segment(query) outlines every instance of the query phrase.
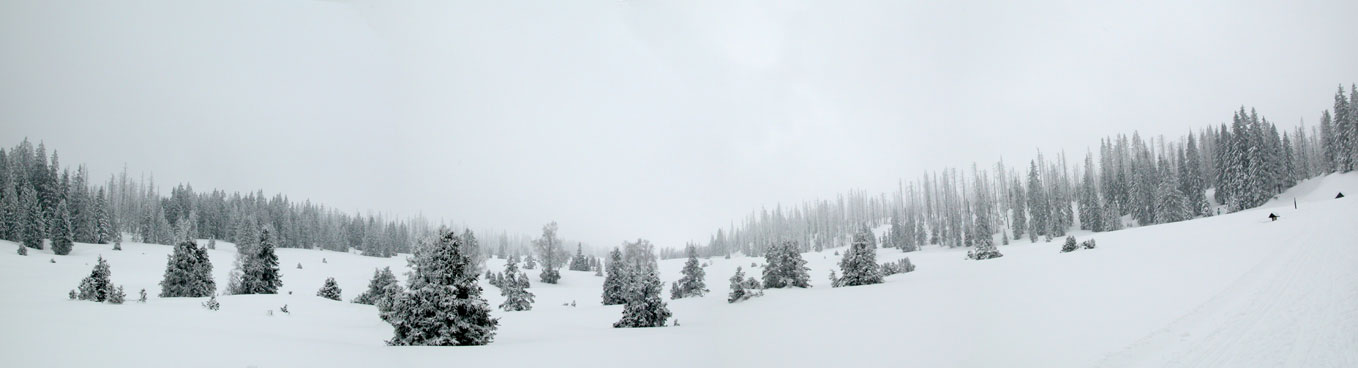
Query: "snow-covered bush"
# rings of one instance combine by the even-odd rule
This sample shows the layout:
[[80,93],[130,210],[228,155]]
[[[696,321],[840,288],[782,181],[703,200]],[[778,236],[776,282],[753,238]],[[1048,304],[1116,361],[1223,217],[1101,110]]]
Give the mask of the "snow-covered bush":
[[1061,249],[1061,253],[1071,252],[1079,249],[1076,240],[1074,236],[1068,236],[1065,241]]
[[1084,241],[1080,244],[1082,248],[1089,249],[1093,249],[1097,246],[1094,239],[1089,239]]
[[1003,255],[996,249],[992,249],[968,251],[967,256],[968,259],[978,260],[982,260],[1002,257]]
[[559,280],[561,276],[558,270],[553,268],[544,268],[540,273],[540,280],[545,283],[552,284],[556,284]]
[[728,295],[728,303],[733,303],[758,296],[763,295],[759,281],[751,277],[747,279],[739,266],[736,272],[730,279],[730,292]]
[[109,265],[102,257],[99,257],[96,265],[89,276],[81,281],[78,287],[78,291],[76,299],[103,302],[107,300],[109,295],[114,291],[113,286],[110,280],[111,272]]
[[216,311],[220,309],[220,303],[216,299],[216,295],[214,294],[206,301],[201,305],[209,310]]
[[333,277],[328,277],[325,281],[323,285],[318,291],[316,295],[328,299],[339,301],[341,300],[342,291]]
[[120,286],[110,292],[108,296],[107,302],[111,304],[123,304],[125,300],[126,295],[122,286]]
[[914,271],[915,267],[910,261],[908,257],[907,258],[903,258],[895,262],[887,262],[880,265],[881,270],[884,276],[894,275],[893,274],[910,272]]
[[143,303],[147,302],[147,293],[145,288],[144,288],[139,291],[139,297],[138,301],[139,303]]

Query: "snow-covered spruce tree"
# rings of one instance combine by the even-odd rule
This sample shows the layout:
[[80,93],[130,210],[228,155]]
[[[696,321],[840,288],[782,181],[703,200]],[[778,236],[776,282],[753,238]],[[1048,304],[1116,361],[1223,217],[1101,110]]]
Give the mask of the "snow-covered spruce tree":
[[[12,170],[0,174],[0,239],[8,240],[18,242],[22,242],[20,219],[20,213],[21,209],[18,198],[18,192],[13,184],[16,179]],[[3,150],[0,150],[0,166],[3,166],[3,162],[8,162],[3,156]]]
[[1050,212],[1051,207],[1047,197],[1046,190],[1040,175],[1036,161],[1031,161],[1028,177],[1027,196],[1028,201],[1027,205],[1030,215],[1028,220],[1030,241],[1036,242],[1038,237],[1044,235],[1048,235],[1051,228],[1049,223],[1051,215]]
[[470,257],[464,253],[456,233],[445,228],[439,231],[439,237],[431,242],[427,241],[410,261],[412,271],[409,291],[396,298],[389,311],[383,311],[380,317],[394,327],[394,337],[386,342],[390,345],[404,346],[409,345],[447,346],[460,345],[484,345],[492,342],[499,320],[490,317],[490,307],[481,295],[482,290],[477,284],[478,272]]
[[785,241],[780,244],[776,244],[769,247],[765,254],[767,264],[763,271],[763,288],[771,288],[797,287],[804,288],[809,287],[809,269],[799,253],[797,243],[793,241]]
[[623,261],[622,253],[619,248],[614,248],[609,254],[608,262],[606,262],[607,275],[603,284],[602,305],[611,305],[622,304],[626,301],[624,293],[628,280],[627,266]]
[[18,255],[25,256],[27,255],[27,247],[22,244],[19,244],[17,248],[18,248],[17,253]]
[[1182,196],[1181,185],[1176,171],[1169,167],[1168,161],[1162,159],[1160,162],[1162,179],[1156,190],[1156,197],[1155,218],[1158,223],[1168,223],[1182,221],[1189,218],[1186,202]]
[[323,285],[318,291],[316,295],[328,299],[337,301],[341,301],[342,290],[333,277],[328,277],[325,281]]
[[501,295],[505,297],[505,301],[498,307],[507,311],[525,311],[530,310],[534,301],[534,294],[526,290],[529,285],[529,281],[528,276],[517,268],[516,260],[512,259],[506,265],[503,275],[500,288]]
[[671,286],[671,295],[672,299],[676,299],[688,297],[700,297],[709,291],[705,285],[705,272],[697,260],[697,251],[695,246],[689,245],[686,249],[688,258],[682,270],[683,276]]
[[882,275],[876,260],[876,249],[871,247],[872,234],[870,229],[865,228],[854,234],[852,243],[839,263],[842,275],[839,279],[842,286],[855,286],[882,283]]
[[242,271],[239,294],[276,294],[282,283],[277,256],[274,251],[274,242],[271,235],[271,228],[265,227],[259,232],[259,241],[253,248],[253,255],[247,259]]
[[393,297],[393,295],[389,295],[386,291],[390,285],[394,285],[399,292],[403,292],[396,277],[388,266],[381,269],[375,270],[367,290],[354,299],[352,303],[375,305],[385,298]]
[[[476,266],[478,271],[480,270],[485,261],[485,257],[482,253],[479,242],[472,231],[469,229],[465,229],[461,236],[462,238],[462,245],[464,249],[463,253],[468,255],[472,260],[472,264]],[[386,253],[394,253],[389,251]]]
[[78,287],[77,299],[103,302],[107,300],[110,293],[114,291],[110,278],[111,272],[109,265],[102,257],[99,257],[96,265],[89,276],[81,281]]
[[556,233],[558,229],[558,225],[554,221],[545,225],[542,230],[542,236],[534,241],[534,245],[543,262],[543,269],[540,273],[540,280],[545,283],[552,284],[556,284],[560,277],[558,270],[564,253],[561,249],[561,242]]
[[42,249],[45,231],[45,227],[42,208],[36,192],[31,185],[25,185],[21,190],[19,203],[22,208],[20,212],[22,218],[20,222],[22,242],[26,247],[36,249]]
[[52,235],[52,250],[55,255],[68,255],[71,251],[73,247],[74,231],[69,209],[67,204],[64,200],[59,202],[53,220],[55,224]]
[[162,280],[160,297],[205,297],[214,294],[216,286],[212,274],[212,265],[205,249],[199,248],[193,241],[184,241],[175,246],[172,254],[168,256],[167,266]]
[[104,188],[100,187],[95,201],[94,214],[94,230],[97,244],[107,244],[118,240],[118,236],[112,220],[110,216],[110,212]]
[[591,271],[591,258],[584,256],[582,249],[582,243],[577,243],[577,252],[570,262],[569,269],[573,271]]
[[730,279],[730,292],[728,295],[728,303],[733,303],[751,298],[757,296],[762,295],[762,291],[759,288],[759,283],[752,278],[746,279],[742,269],[738,267],[736,272]]
[[664,327],[666,320],[672,315],[660,295],[662,284],[655,270],[642,268],[634,268],[628,272],[640,272],[631,277],[632,282],[628,284],[628,289],[626,293],[626,301],[621,319],[612,326],[616,328]]

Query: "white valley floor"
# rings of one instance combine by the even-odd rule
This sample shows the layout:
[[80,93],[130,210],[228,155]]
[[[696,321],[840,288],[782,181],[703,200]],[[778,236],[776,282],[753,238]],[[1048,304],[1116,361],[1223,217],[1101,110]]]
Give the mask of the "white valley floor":
[[[599,306],[602,278],[586,272],[565,271],[560,285],[532,284],[538,301],[529,312],[494,312],[502,324],[493,344],[479,347],[385,347],[391,331],[372,307],[314,297],[325,277],[336,277],[347,301],[364,289],[375,267],[390,266],[400,274],[405,271],[405,257],[382,259],[335,252],[279,249],[284,278],[283,295],[222,296],[220,312],[199,307],[205,298],[156,299],[170,246],[127,243],[119,253],[106,245],[78,244],[71,256],[52,256],[49,251],[31,251],[28,257],[14,255],[15,243],[0,241],[0,367],[130,366],[272,367],[621,366],[826,366],[1255,367],[1259,366],[1358,367],[1358,173],[1306,181],[1263,208],[1185,222],[1096,234],[1076,233],[1078,239],[1097,238],[1098,249],[1059,254],[1059,242],[1031,244],[1022,242],[1000,248],[1006,257],[984,261],[964,261],[965,250],[932,248],[909,254],[880,249],[879,262],[909,256],[919,270],[889,277],[883,285],[830,289],[827,275],[836,263],[835,250],[804,254],[812,269],[813,289],[771,290],[763,297],[727,305],[728,279],[738,265],[757,276],[749,266],[763,258],[710,259],[706,281],[712,292],[706,297],[668,302],[680,326],[650,329],[613,329],[622,306]],[[87,275],[99,254],[110,260],[113,281],[126,287],[131,301],[143,287],[152,295],[148,302],[116,305],[71,301],[65,295]],[[234,253],[228,243],[211,252],[218,284],[224,283]],[[683,259],[660,262],[665,283],[678,278]],[[499,305],[498,290],[482,282],[491,305]],[[291,314],[266,313],[287,304]],[[1275,223],[1264,218],[1270,211],[1283,216]],[[491,259],[489,268],[499,271],[504,263]],[[1351,197],[1332,199],[1341,190]]]

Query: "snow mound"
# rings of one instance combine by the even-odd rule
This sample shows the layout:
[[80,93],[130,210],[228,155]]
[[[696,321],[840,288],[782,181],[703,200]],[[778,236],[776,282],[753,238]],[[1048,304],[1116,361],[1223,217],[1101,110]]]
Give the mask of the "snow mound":
[[1304,180],[1280,194],[1262,207],[1291,206],[1294,198],[1298,202],[1311,202],[1329,200],[1333,200],[1338,193],[1344,193],[1346,197],[1358,194],[1358,172],[1348,172],[1350,173],[1334,174]]

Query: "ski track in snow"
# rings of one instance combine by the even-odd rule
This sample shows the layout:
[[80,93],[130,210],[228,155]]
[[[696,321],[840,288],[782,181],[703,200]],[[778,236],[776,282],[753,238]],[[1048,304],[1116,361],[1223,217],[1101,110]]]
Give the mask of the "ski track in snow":
[[[1299,222],[1301,229],[1291,229],[1296,236],[1276,247],[1277,252],[1254,267],[1207,302],[1122,351],[1108,355],[1099,365],[1105,367],[1227,367],[1250,366],[1323,367],[1358,367],[1358,287],[1358,232],[1351,226],[1340,225],[1337,229],[1324,229],[1312,213],[1284,216],[1285,223]],[[1317,183],[1313,180],[1298,187],[1304,192],[1313,192]],[[1336,237],[1314,237],[1326,232],[1341,231],[1346,235]],[[1249,211],[1267,215],[1269,210],[1283,212],[1277,206]],[[1350,219],[1358,215],[1348,211],[1338,215]]]

